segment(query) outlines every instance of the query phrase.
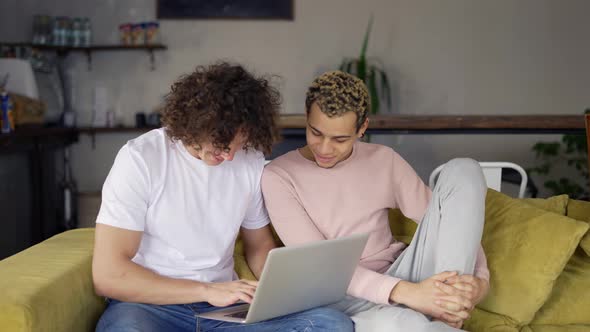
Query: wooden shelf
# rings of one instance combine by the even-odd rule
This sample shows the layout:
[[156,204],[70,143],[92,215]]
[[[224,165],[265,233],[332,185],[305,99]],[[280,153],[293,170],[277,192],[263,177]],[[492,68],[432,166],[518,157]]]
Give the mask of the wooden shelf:
[[6,46],[19,47],[30,47],[42,50],[57,51],[104,51],[127,50],[166,50],[167,46],[160,44],[131,45],[115,44],[102,44],[93,45],[86,47],[62,46],[39,44],[35,44],[23,42],[0,42],[0,45]]
[[57,127],[45,128],[26,127],[24,128],[18,128],[14,132],[7,134],[0,134],[0,153],[18,151],[23,150],[40,149],[40,147],[59,146],[66,146],[77,141],[78,137],[78,131],[74,128],[61,128]]
[[[409,134],[485,134],[490,133],[500,134],[504,133],[509,134],[552,134],[585,134],[585,123],[583,115],[484,115],[480,116],[464,115],[393,115],[381,114],[370,117],[369,131],[374,133]],[[284,114],[279,117],[279,125],[282,129],[299,130],[304,130],[306,126],[306,116],[302,114]],[[86,127],[78,129],[80,133],[89,134],[133,132],[146,132],[156,127],[139,128],[129,127],[101,128]]]
[[82,134],[89,134],[94,135],[92,134],[109,133],[120,133],[141,132],[147,132],[158,127],[140,127],[142,128],[134,127],[79,127],[78,132]]
[[56,52],[59,56],[64,57],[71,52],[84,52],[87,57],[89,71],[92,67],[92,52],[99,51],[126,51],[141,50],[149,52],[151,69],[155,69],[154,61],[155,63],[154,51],[161,50],[166,50],[167,46],[159,43],[155,44],[135,45],[111,44],[99,44],[86,47],[63,46],[49,45],[35,44],[24,42],[0,42],[0,45],[12,47],[29,47],[45,51],[51,51]]
[[[394,133],[432,133],[437,134],[454,133],[461,134],[510,133],[521,134],[544,133],[554,133],[558,134],[571,133],[584,134],[585,130],[584,115],[484,115],[480,116],[468,115],[393,115],[381,114],[370,116],[369,131],[373,132]],[[302,113],[292,115],[282,115],[279,120],[280,126],[285,129],[300,129],[306,127],[306,116]]]
[[[514,115],[480,116],[447,115],[443,116],[433,115],[378,115],[370,117],[369,133],[392,134],[581,134],[585,134],[585,119],[583,115]],[[144,133],[157,127],[124,127],[102,128],[91,127],[69,128],[52,127],[54,128],[19,128],[11,134],[0,134],[0,147],[9,143],[35,137],[69,137],[69,141],[75,141],[79,134],[91,135],[94,141],[94,136],[98,134],[119,133]],[[292,115],[280,115],[279,120],[279,125],[284,131],[300,134],[306,129],[306,116],[302,114],[294,114]]]

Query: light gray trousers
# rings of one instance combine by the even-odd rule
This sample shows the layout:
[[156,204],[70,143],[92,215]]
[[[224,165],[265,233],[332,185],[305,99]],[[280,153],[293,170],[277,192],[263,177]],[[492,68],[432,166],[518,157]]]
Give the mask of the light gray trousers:
[[[482,235],[485,211],[486,182],[479,164],[475,160],[462,158],[449,161],[443,169],[433,190],[432,199],[411,243],[385,273],[412,282],[419,282],[444,271],[457,271],[461,274],[473,274]],[[331,306],[349,314],[355,323],[355,330],[359,332],[424,331],[460,331],[441,322],[431,320],[423,314],[401,305],[381,305],[347,295],[345,299]]]

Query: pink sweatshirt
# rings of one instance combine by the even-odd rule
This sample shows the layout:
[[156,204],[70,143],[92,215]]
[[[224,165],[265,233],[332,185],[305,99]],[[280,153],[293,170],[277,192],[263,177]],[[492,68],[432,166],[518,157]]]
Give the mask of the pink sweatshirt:
[[[266,166],[262,178],[262,189],[267,209],[273,225],[285,245],[291,245],[326,239],[331,239],[361,233],[371,233],[349,287],[347,294],[376,303],[388,304],[391,291],[400,279],[383,274],[406,247],[392,237],[388,222],[388,208],[399,208],[405,216],[418,222],[422,219],[431,196],[431,192],[405,160],[390,148],[381,145],[356,142],[350,157],[330,169],[320,168],[312,161],[306,159],[297,151],[292,151],[276,159]],[[476,263],[475,275],[481,278],[490,279],[484,252],[480,247]]]

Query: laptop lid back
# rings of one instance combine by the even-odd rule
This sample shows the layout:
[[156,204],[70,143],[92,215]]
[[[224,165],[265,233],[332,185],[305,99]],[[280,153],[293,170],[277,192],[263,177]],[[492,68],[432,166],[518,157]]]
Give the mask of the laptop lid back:
[[270,251],[253,302],[250,306],[249,312],[246,318],[246,323],[256,322],[337,302],[344,297],[355,269],[359,261],[369,234],[359,234],[336,239],[320,241],[302,245],[277,248]]

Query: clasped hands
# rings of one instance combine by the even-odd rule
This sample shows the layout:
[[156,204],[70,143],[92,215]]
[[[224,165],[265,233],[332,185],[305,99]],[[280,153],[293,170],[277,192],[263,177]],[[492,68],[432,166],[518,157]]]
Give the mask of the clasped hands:
[[471,275],[458,275],[457,272],[442,272],[418,283],[407,282],[402,280],[394,287],[390,296],[391,301],[403,304],[411,308],[456,328],[460,328],[465,320],[469,317],[474,307],[484,298],[488,291],[489,287],[488,281]]

